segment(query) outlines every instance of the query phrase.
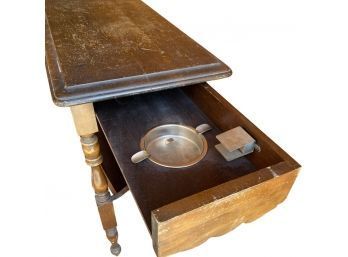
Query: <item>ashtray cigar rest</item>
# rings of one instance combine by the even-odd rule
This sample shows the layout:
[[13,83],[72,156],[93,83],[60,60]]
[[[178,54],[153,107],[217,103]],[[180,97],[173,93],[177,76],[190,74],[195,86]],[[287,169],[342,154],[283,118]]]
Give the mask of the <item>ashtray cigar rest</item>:
[[154,128],[147,132],[145,136],[142,138],[140,143],[141,151],[133,155],[131,159],[133,163],[138,163],[146,159],[148,159],[155,163],[155,164],[170,168],[181,168],[188,167],[197,163],[206,155],[208,147],[207,142],[202,134],[212,129],[208,124],[202,124],[195,128],[187,126],[175,124],[166,124]]
[[[146,94],[130,96],[118,99],[96,103],[94,105],[101,132],[100,137],[105,142],[101,147],[102,152],[111,152],[119,169],[134,197],[152,238],[154,249],[158,256],[167,256],[197,246],[211,237],[221,235],[243,223],[249,223],[274,208],[285,199],[297,176],[299,166],[295,161],[206,83]],[[171,167],[173,163],[164,163],[160,165],[148,159],[135,163],[130,158],[142,149],[144,139],[152,129],[160,128],[164,124],[171,124],[175,122],[184,126],[198,124],[209,124],[211,129],[203,134],[207,144],[206,156],[193,165],[179,165],[175,168]],[[256,150],[254,143],[252,152],[246,151],[235,159],[227,161],[215,146],[221,144],[217,136],[240,126],[253,139],[261,151]],[[150,136],[150,142],[159,143],[164,147],[170,146],[172,139],[166,131],[165,136],[157,140]],[[179,155],[174,155],[173,159],[167,157],[162,160],[177,163]],[[148,109],[151,115],[139,115]],[[107,174],[115,174],[114,170],[105,170]]]
[[[57,106],[70,108],[77,133],[80,138],[86,162],[91,168],[92,182],[101,223],[106,237],[110,242],[112,255],[121,254],[120,240],[124,248],[137,246],[137,242],[123,242],[122,231],[118,231],[113,202],[130,190],[139,208],[152,239],[154,251],[157,256],[166,256],[198,246],[210,238],[222,235],[232,230],[242,223],[248,223],[260,217],[285,200],[298,174],[300,165],[212,88],[207,81],[225,78],[233,74],[229,67],[161,16],[140,0],[97,1],[93,0],[46,0],[45,17],[46,36],[45,45],[45,60],[48,79],[53,101]],[[241,144],[233,142],[229,131],[240,126],[252,139]],[[81,242],[75,246],[94,247]],[[76,242],[80,238],[76,232]]]

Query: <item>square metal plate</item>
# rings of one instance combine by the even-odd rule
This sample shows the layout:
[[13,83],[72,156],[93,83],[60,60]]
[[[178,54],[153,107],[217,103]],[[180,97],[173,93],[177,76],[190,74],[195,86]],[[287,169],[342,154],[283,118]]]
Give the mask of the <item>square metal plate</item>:
[[255,139],[252,138],[241,126],[234,128],[216,136],[216,138],[220,141],[222,145],[226,150],[230,152],[240,149],[240,150],[243,154],[251,148],[247,146],[253,145],[255,143]]

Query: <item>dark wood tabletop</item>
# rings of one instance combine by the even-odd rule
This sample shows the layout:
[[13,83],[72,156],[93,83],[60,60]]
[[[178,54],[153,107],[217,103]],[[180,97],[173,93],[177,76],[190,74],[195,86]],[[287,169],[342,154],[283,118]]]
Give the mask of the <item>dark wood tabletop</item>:
[[58,106],[68,106],[105,100],[111,98],[177,87],[230,76],[232,71],[223,63],[141,1],[137,0],[46,0],[46,66],[53,99]]

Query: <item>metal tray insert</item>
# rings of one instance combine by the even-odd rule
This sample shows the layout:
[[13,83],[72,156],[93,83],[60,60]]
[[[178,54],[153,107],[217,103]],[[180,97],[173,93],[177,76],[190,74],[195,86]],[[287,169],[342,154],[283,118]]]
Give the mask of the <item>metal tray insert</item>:
[[202,134],[212,129],[208,124],[203,124],[195,128],[187,126],[175,124],[166,124],[154,128],[147,132],[140,142],[141,151],[133,155],[131,159],[133,163],[138,163],[146,159],[148,159],[158,165],[171,168],[181,168],[193,165],[203,159],[207,152],[208,147],[206,139]]

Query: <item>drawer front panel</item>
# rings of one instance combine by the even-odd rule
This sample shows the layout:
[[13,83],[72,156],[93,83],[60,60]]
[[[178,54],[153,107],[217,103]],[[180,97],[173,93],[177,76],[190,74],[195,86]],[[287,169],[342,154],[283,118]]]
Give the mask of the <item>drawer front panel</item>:
[[[298,169],[281,175],[274,175],[278,173],[277,168],[272,168],[272,172],[266,168],[256,173],[250,174],[236,180],[206,191],[191,197],[177,202],[159,209],[152,212],[152,235],[154,248],[158,256],[165,256],[192,248],[201,244],[210,238],[222,235],[232,230],[242,223],[247,223],[253,221],[274,208],[286,198],[298,174]],[[255,183],[258,178],[269,178],[270,175],[274,177],[256,185],[220,198],[221,196],[229,192],[233,192],[241,185],[247,185]],[[167,220],[162,220],[167,218],[168,214],[173,213],[187,205],[191,208],[196,204],[203,205],[188,212],[184,212]]]

